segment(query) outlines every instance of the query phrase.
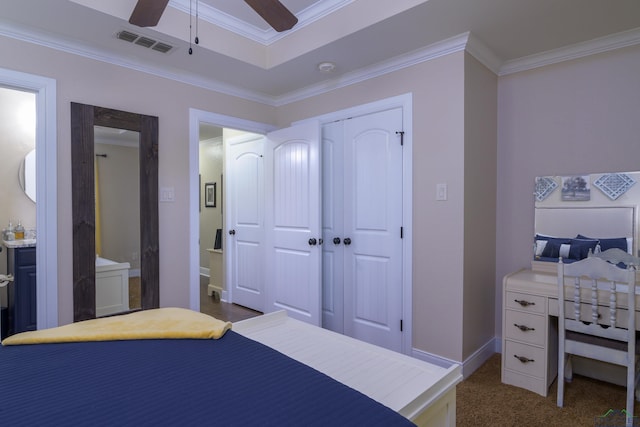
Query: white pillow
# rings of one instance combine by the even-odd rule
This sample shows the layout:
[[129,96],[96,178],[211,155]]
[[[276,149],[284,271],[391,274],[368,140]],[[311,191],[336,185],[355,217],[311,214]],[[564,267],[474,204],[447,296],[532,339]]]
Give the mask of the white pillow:
[[536,240],[535,245],[535,255],[536,257],[540,257],[541,256],[543,251],[547,244],[547,240]]

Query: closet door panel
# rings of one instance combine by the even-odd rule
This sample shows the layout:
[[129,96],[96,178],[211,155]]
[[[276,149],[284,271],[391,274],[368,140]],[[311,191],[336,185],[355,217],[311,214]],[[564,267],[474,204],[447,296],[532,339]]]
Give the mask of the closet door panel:
[[339,333],[344,333],[344,306],[343,302],[344,262],[344,247],[343,243],[344,231],[343,191],[344,179],[343,175],[344,153],[343,137],[344,127],[343,122],[335,122],[324,125],[322,131],[322,215],[323,237],[322,253],[323,283],[323,301],[322,305],[323,327]]
[[402,316],[402,147],[396,132],[402,130],[402,110],[398,108],[345,121],[344,180],[344,236],[351,239],[351,244],[344,247],[345,255],[344,316],[345,334],[401,352],[402,338],[400,328]]
[[320,149],[319,126],[314,123],[276,131],[268,135],[265,153],[265,192],[266,210],[265,214],[266,248],[266,266],[267,312],[285,308],[290,316],[317,325],[321,325],[321,247],[318,243],[321,238],[320,184]]

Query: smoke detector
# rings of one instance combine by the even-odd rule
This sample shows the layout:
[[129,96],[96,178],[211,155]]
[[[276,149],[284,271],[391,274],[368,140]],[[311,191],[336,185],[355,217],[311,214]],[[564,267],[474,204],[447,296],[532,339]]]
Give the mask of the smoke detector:
[[320,72],[325,73],[330,73],[334,71],[336,67],[336,64],[332,62],[326,61],[325,62],[321,62],[317,67]]

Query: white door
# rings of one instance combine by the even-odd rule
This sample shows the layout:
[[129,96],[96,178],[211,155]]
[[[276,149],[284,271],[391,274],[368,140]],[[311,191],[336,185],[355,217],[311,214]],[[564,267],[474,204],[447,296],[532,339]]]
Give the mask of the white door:
[[266,287],[267,302],[265,312],[285,309],[291,317],[317,325],[321,325],[321,226],[320,203],[321,188],[320,175],[320,150],[319,125],[314,122],[276,131],[268,135],[265,150],[265,173]]
[[264,135],[248,134],[228,141],[225,150],[225,161],[227,181],[227,218],[226,222],[228,251],[227,262],[227,281],[230,285],[232,302],[259,311],[265,311],[264,277],[264,160],[263,155],[265,139]]
[[397,108],[344,121],[343,183],[332,187],[343,187],[342,206],[335,205],[339,212],[343,212],[343,233],[341,237],[344,254],[344,333],[358,339],[402,352],[402,334],[401,329],[403,292],[402,257],[402,149],[400,136],[396,133],[402,130],[402,108]]
[[328,123],[322,126],[322,224],[323,230],[322,263],[323,296],[322,307],[322,327],[340,333],[344,333],[344,299],[343,295],[344,269],[344,248],[342,240],[344,236],[343,188],[344,182],[343,169],[344,157],[344,121]]

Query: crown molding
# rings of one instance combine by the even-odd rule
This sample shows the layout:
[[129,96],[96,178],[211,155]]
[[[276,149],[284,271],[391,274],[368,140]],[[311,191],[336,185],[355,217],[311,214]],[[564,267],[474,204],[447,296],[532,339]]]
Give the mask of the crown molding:
[[211,79],[207,79],[183,72],[177,73],[158,66],[153,66],[141,61],[133,60],[109,53],[103,50],[88,46],[73,40],[31,29],[27,31],[22,27],[0,19],[0,35],[10,38],[79,56],[123,67],[213,91],[247,100],[269,105],[273,105],[273,98],[265,95],[239,87],[227,84]]
[[513,60],[507,61],[500,67],[498,75],[503,76],[515,73],[558,63],[588,56],[617,49],[640,44],[640,28],[634,29],[609,35],[591,40],[552,50],[536,54]]
[[344,74],[336,78],[307,87],[300,90],[291,92],[283,96],[274,98],[275,106],[280,106],[284,105],[328,92],[328,91],[338,89],[403,69],[418,64],[457,52],[465,50],[468,40],[469,32],[435,43],[425,48],[416,50],[367,67]]
[[497,75],[504,61],[497,56],[490,48],[483,43],[472,33],[469,33],[466,51],[484,65],[495,74]]
[[[335,11],[344,7],[353,2],[355,0],[325,0],[320,2],[317,2],[296,14],[298,22],[294,28],[288,31],[280,33],[271,28],[265,30],[250,24],[205,3],[200,3],[198,7],[198,15],[200,19],[209,23],[238,34],[253,41],[261,44],[267,46],[321,19]],[[171,0],[169,6],[174,8],[186,14],[195,13],[190,6],[190,0]]]
[[[414,51],[342,75],[332,79],[275,97],[266,95],[237,86],[183,72],[177,73],[158,66],[153,66],[143,62],[121,57],[83,44],[77,41],[32,29],[28,29],[4,20],[0,19],[0,35],[95,60],[116,65],[235,97],[276,107],[305,99],[361,82],[460,51],[466,51],[499,76],[506,75],[629,46],[640,44],[640,28],[610,35],[589,41],[514,60],[503,62],[485,45],[472,34],[467,32]],[[354,0],[331,0],[334,7],[339,8]]]

